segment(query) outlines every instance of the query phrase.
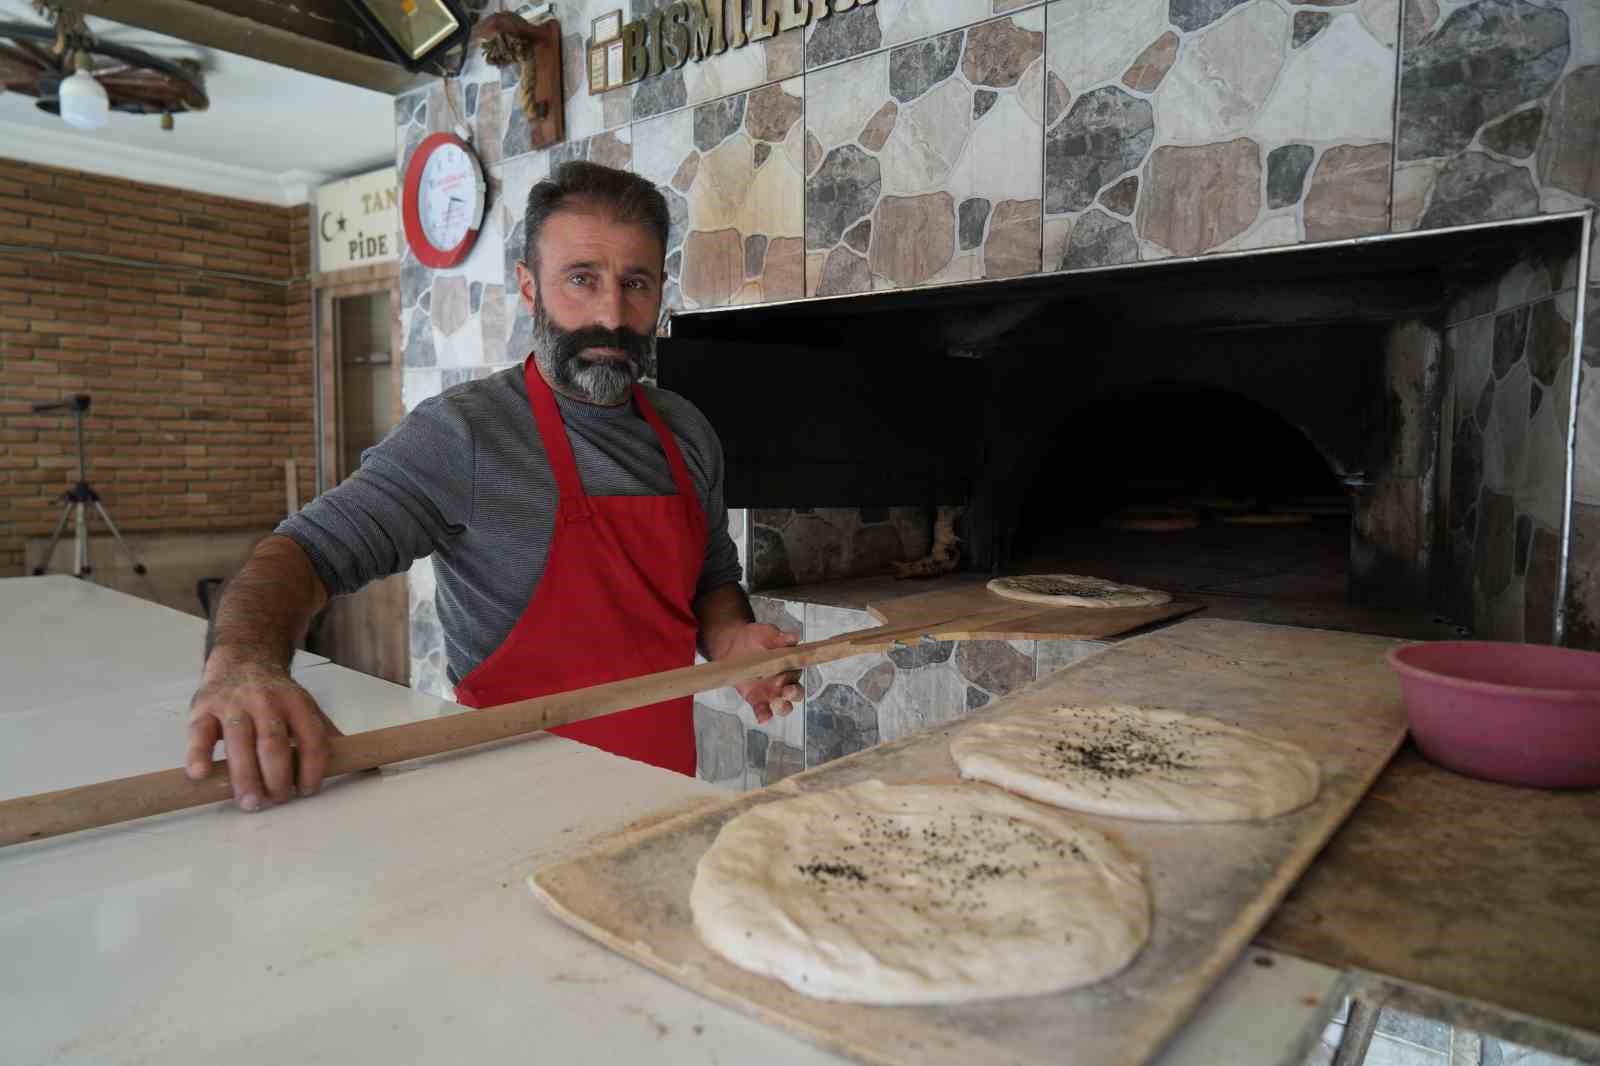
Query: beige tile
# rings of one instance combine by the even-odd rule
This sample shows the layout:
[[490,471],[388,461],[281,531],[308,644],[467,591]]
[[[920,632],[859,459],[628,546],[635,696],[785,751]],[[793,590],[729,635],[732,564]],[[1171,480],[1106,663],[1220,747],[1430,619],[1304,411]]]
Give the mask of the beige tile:
[[991,0],[877,0],[879,20],[883,30],[883,45],[889,47],[976,23],[988,17],[992,12]]
[[1292,53],[1283,67],[1279,81],[1249,132],[1268,143],[1312,142],[1329,143],[1386,142],[1392,140],[1396,51],[1379,43],[1362,28],[1355,14],[1336,16],[1330,26],[1311,43]]
[[808,74],[805,79],[807,128],[825,152],[845,143],[854,142],[873,116],[890,97],[888,86],[889,54],[882,52]]
[[888,195],[911,196],[944,188],[952,170],[961,156],[972,128],[971,92],[960,78],[951,77],[908,105],[901,106],[895,126],[881,152],[884,193]]
[[1290,16],[1269,0],[1256,0],[1184,44],[1177,61],[1157,91],[1157,144],[1198,143],[1228,139],[1249,129],[1274,86],[1287,55],[1290,36]]
[[1047,41],[1049,68],[1059,76],[1074,97],[1091,88],[1118,81],[1135,59],[1168,30],[1168,0],[1058,0],[1048,6]]
[[699,62],[689,62],[684,68],[687,102],[690,106],[753,88],[768,81],[765,47],[757,44],[725,51],[721,56]]

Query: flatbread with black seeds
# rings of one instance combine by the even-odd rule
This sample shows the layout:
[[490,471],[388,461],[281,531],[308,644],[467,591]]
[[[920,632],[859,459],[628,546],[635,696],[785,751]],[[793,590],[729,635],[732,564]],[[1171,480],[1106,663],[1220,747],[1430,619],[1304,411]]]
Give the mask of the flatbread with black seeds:
[[1152,606],[1168,603],[1172,598],[1169,593],[1090,576],[1066,574],[1037,574],[997,578],[988,582],[987,589],[1003,597],[1048,606],[1106,608]]

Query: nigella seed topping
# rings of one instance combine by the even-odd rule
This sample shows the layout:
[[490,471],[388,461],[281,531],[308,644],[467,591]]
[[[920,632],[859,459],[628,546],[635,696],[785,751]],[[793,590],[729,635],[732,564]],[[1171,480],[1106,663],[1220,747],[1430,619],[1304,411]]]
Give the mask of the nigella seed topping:
[[1147,725],[1124,721],[1098,721],[1091,738],[1081,741],[1066,739],[1056,741],[1049,750],[1057,770],[1073,769],[1087,772],[1104,780],[1124,779],[1147,773],[1190,769],[1195,765],[1192,751],[1186,750],[1182,744],[1194,736],[1194,732],[1177,723]]
[[1017,817],[987,818],[982,815],[907,811],[888,816],[865,814],[845,818],[854,828],[828,852],[812,852],[808,861],[793,868],[825,895],[860,891],[899,900],[926,919],[937,913],[975,915],[985,912],[990,904],[985,886],[1008,880],[1029,880],[1046,875],[1051,862],[1041,864],[1034,856],[1053,853],[1057,861],[1087,858],[1074,842],[1062,840]]
[[818,881],[833,879],[849,880],[859,883],[864,883],[868,880],[865,872],[859,867],[853,864],[837,862],[830,863],[815,862],[796,866],[799,871],[803,875]]

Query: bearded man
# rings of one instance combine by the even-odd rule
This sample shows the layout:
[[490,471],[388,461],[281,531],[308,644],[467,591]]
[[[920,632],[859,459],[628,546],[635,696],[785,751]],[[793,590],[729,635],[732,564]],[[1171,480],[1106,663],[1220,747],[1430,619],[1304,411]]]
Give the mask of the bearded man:
[[[517,288],[532,317],[534,349],[520,364],[425,400],[363,458],[359,470],[278,526],[224,590],[208,638],[202,683],[192,702],[186,763],[191,778],[205,776],[217,742],[225,746],[234,797],[246,811],[317,791],[325,772],[331,721],[287,672],[292,652],[330,596],[349,593],[431,554],[437,578],[436,604],[458,702],[483,707],[690,665],[696,649],[712,660],[793,644],[795,637],[754,621],[727,526],[722,446],[704,416],[681,396],[639,383],[652,355],[662,295],[670,213],[660,192],[635,174],[574,161],[532,188],[527,203],[525,260],[516,265]],[[552,730],[620,755],[692,775],[696,765],[691,700],[685,697]],[[739,686],[760,721],[789,712],[802,694],[791,672]]]

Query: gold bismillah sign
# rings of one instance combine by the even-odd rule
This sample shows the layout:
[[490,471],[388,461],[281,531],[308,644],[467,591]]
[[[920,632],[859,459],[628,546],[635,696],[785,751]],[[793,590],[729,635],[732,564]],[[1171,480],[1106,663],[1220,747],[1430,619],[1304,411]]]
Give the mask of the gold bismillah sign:
[[812,22],[859,7],[869,6],[875,0],[676,0],[645,16],[622,25],[620,10],[595,20],[588,58],[590,93],[600,93],[683,67],[690,59],[697,62],[786,32],[801,29]]

